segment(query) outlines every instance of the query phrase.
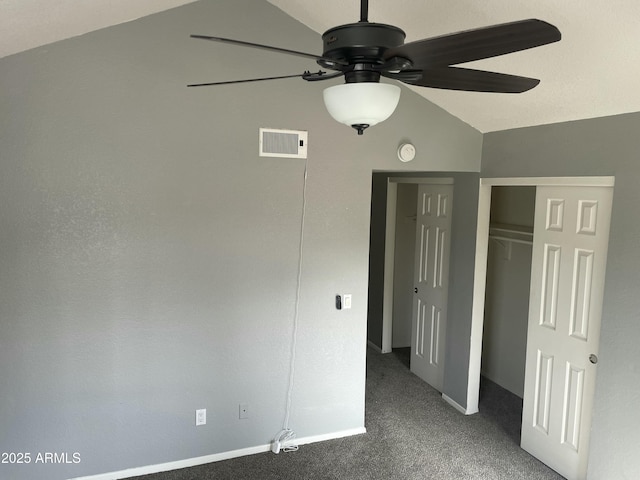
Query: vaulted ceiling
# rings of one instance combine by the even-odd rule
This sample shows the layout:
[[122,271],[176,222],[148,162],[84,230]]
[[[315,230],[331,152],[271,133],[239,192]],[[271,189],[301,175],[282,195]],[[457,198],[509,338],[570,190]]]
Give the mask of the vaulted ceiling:
[[[557,26],[564,36],[560,42],[535,49],[471,63],[464,66],[542,79],[539,86],[523,94],[493,94],[451,91],[412,87],[416,92],[483,132],[640,111],[640,4],[637,0],[595,1],[563,0],[369,0],[369,21],[397,25],[407,33],[407,42],[473,28],[528,18],[539,18]],[[0,0],[0,58],[8,55],[189,3],[194,0]],[[318,33],[340,24],[356,22],[359,18],[359,0],[267,0]],[[321,53],[322,46],[319,39],[317,53]],[[296,45],[277,45],[294,49]]]

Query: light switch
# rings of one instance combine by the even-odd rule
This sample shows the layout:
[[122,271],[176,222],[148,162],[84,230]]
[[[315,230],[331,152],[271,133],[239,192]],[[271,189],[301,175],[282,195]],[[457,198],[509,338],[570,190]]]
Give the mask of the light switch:
[[344,294],[343,297],[343,308],[346,309],[350,309],[352,305],[352,295],[350,294]]

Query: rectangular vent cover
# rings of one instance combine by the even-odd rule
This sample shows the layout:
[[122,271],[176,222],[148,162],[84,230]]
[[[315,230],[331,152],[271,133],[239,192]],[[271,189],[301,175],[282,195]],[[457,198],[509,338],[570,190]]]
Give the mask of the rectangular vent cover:
[[308,132],[304,131],[284,130],[260,128],[260,138],[259,142],[260,146],[259,156],[268,157],[298,158],[307,159],[307,140]]

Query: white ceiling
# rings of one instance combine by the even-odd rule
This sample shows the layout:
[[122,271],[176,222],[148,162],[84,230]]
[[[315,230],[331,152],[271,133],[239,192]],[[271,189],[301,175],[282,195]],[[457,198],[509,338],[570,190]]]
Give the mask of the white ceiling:
[[[388,0],[370,0],[369,21],[396,25],[407,32],[407,42],[453,32],[527,18],[538,18],[556,25],[564,36],[560,42],[535,49],[467,64],[469,67],[533,77],[542,79],[540,85],[528,92],[516,95],[461,92],[412,87],[423,96],[483,132],[640,111],[640,1],[636,0]],[[0,0],[0,57],[123,22],[194,1],[188,0]],[[359,21],[359,0],[268,0],[273,4],[319,33],[339,24]],[[295,49],[295,45],[277,45],[284,47]],[[319,42],[317,53],[321,53],[322,46]]]

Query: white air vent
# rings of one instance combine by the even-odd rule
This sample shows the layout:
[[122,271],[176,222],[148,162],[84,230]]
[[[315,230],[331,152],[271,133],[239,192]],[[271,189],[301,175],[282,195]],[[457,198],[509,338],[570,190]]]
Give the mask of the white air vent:
[[284,130],[261,128],[259,129],[260,137],[259,141],[260,147],[259,156],[270,157],[297,158],[307,159],[307,140],[308,132],[304,131]]

